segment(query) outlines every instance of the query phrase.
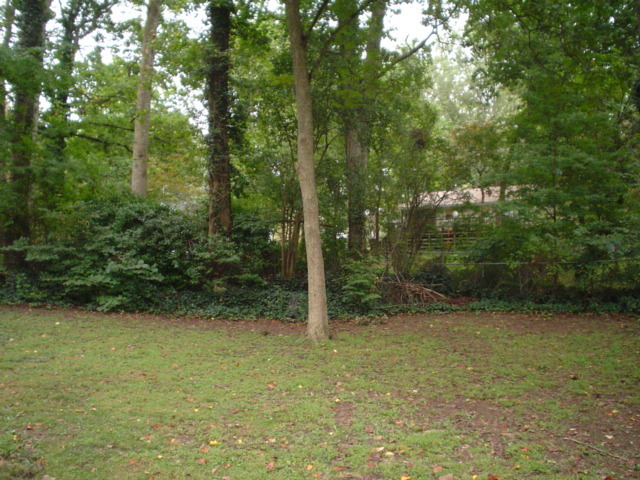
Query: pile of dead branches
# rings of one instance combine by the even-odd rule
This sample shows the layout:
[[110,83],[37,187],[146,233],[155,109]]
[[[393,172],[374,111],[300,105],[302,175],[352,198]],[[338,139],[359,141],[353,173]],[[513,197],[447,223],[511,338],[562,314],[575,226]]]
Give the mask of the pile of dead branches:
[[390,277],[383,280],[380,284],[383,298],[388,302],[400,305],[415,304],[420,304],[438,302],[446,300],[446,296],[430,288],[425,285],[408,281],[397,275],[394,277]]

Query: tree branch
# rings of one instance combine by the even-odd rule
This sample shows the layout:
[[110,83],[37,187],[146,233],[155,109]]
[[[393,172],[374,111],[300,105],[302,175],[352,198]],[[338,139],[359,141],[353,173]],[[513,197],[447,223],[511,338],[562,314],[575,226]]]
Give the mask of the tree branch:
[[111,142],[100,139],[86,135],[77,133],[73,133],[70,135],[76,137],[81,138],[97,143],[99,143],[105,146],[118,146],[123,148],[132,154],[132,149],[127,145],[116,142]]
[[318,10],[311,23],[311,24],[305,33],[303,38],[306,40],[310,37],[313,30],[313,29],[317,23],[324,12],[326,8],[329,3],[329,0],[323,0],[323,2],[318,9]]
[[312,77],[314,72],[321,62],[327,53],[329,48],[336,37],[340,31],[353,22],[360,14],[365,9],[377,0],[365,0],[361,6],[357,9],[343,22],[338,25],[329,36],[329,37],[325,42],[322,48],[318,57],[309,72],[309,76]]
[[396,65],[401,62],[409,58],[415,54],[423,48],[431,37],[435,34],[435,30],[429,34],[429,35],[416,45],[412,49],[396,58],[389,64],[385,68],[378,76],[378,78],[382,77]]
[[378,76],[378,78],[383,76],[396,65],[401,62],[409,58],[415,54],[422,49],[433,35],[437,33],[437,28],[445,24],[453,17],[455,13],[458,9],[460,5],[459,3],[456,3],[451,11],[447,17],[436,22],[436,23],[433,27],[433,31],[429,35],[407,52],[394,59],[391,63],[386,66]]
[[88,121],[89,122],[82,122],[87,125],[88,125],[104,127],[122,130],[133,132],[134,130],[133,128],[120,126],[107,123],[96,122],[92,122]]

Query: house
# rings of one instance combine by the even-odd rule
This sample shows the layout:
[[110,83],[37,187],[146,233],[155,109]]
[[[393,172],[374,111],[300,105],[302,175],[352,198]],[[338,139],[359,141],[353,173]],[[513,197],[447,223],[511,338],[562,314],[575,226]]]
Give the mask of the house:
[[420,209],[428,217],[425,222],[425,231],[422,235],[421,251],[433,253],[463,253],[476,241],[481,237],[488,222],[493,221],[491,215],[486,215],[501,201],[507,201],[517,191],[519,187],[506,187],[501,199],[500,186],[481,188],[472,188],[435,192],[424,195]]

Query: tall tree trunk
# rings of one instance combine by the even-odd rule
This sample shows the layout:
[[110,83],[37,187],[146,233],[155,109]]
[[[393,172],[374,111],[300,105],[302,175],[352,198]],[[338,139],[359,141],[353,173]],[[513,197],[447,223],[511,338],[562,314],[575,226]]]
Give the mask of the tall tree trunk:
[[[4,237],[5,244],[9,245],[21,237],[29,237],[31,217],[30,199],[32,184],[32,161],[35,154],[34,137],[42,74],[35,70],[30,76],[14,86],[15,94],[10,173],[9,179],[13,203]],[[47,0],[20,0],[16,3],[18,35],[17,49],[34,58],[36,69],[41,70],[42,66],[48,5]],[[5,265],[9,268],[15,268],[21,261],[21,256],[10,252],[5,255]]]
[[160,18],[161,0],[149,0],[146,20],[143,33],[139,78],[137,91],[136,112],[134,127],[133,158],[132,164],[131,187],[134,195],[143,198],[147,196],[147,173],[152,87],[155,51],[154,43]]
[[354,252],[365,253],[367,247],[366,242],[366,220],[367,190],[366,171],[368,160],[368,146],[362,137],[363,133],[363,128],[357,118],[361,115],[355,111],[342,118],[352,118],[346,122],[344,134],[347,169],[346,175],[347,181],[348,223],[348,249]]
[[209,17],[211,25],[210,36],[210,50],[208,54],[208,67],[207,99],[209,115],[208,120],[209,131],[208,142],[209,153],[208,172],[209,202],[209,234],[230,234],[232,226],[230,161],[229,140],[230,99],[229,84],[229,73],[230,63],[229,52],[231,29],[231,16],[233,9],[232,0],[210,0],[209,7]]
[[[369,105],[371,98],[363,98],[359,108],[351,108],[344,113],[345,125],[345,148],[347,167],[348,234],[348,246],[349,250],[360,253],[365,253],[367,248],[366,235],[367,177],[367,166],[369,157],[371,121]],[[369,92],[376,89],[372,82],[376,82],[381,59],[380,48],[384,25],[384,18],[386,11],[386,3],[382,0],[372,2],[366,49],[366,57],[363,63],[363,70],[364,78],[359,79],[357,90],[361,92]],[[352,61],[361,62],[359,58],[352,56]]]
[[307,330],[308,337],[316,343],[329,338],[325,274],[320,232],[319,209],[315,175],[313,133],[313,119],[311,85],[306,56],[306,44],[303,35],[299,6],[299,0],[285,0],[285,6],[291,46],[294,76],[298,134],[297,146],[298,154],[297,172],[302,196],[304,227],[308,274],[308,288],[309,304]]
[[[9,48],[12,33],[12,29],[15,16],[15,6],[13,0],[6,0],[6,1],[3,11],[3,28],[4,32],[2,45],[5,49]],[[7,117],[7,107],[6,98],[7,92],[3,73],[0,69],[0,125],[5,125]]]

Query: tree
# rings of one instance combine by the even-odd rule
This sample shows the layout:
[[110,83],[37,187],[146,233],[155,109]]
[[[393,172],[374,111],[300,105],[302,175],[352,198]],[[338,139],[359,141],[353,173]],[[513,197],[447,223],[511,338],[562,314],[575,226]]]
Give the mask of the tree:
[[[13,0],[7,0],[1,13],[3,13],[2,17],[3,25],[2,23],[3,34],[2,49],[6,51],[9,50],[15,16],[15,6]],[[0,123],[3,127],[7,116],[7,104],[6,100],[7,94],[5,80],[5,76],[0,69]]]
[[[12,205],[4,233],[5,244],[10,245],[20,238],[30,236],[31,208],[30,201],[33,178],[31,167],[37,152],[34,141],[35,129],[37,121],[38,100],[42,85],[42,74],[45,37],[45,28],[48,18],[48,3],[44,0],[19,0],[16,5],[18,33],[16,48],[19,58],[26,68],[27,78],[22,78],[14,84],[15,96],[14,100],[11,153],[11,163],[9,169],[9,185]],[[19,256],[10,253],[4,256],[7,267],[13,267],[21,261]]]
[[65,178],[65,172],[68,168],[65,150],[69,139],[75,132],[74,125],[70,118],[72,111],[75,84],[77,80],[74,76],[77,66],[77,56],[82,40],[109,22],[111,9],[116,2],[115,0],[70,0],[62,6],[57,22],[60,27],[60,38],[54,41],[53,55],[57,63],[49,68],[55,80],[49,82],[45,90],[50,106],[43,116],[44,131],[42,136],[47,150],[44,172],[38,180],[47,192],[42,206],[50,210],[54,210],[62,200]]
[[290,40],[293,66],[298,130],[297,148],[298,156],[297,172],[302,196],[305,243],[307,258],[309,303],[307,334],[312,341],[317,342],[327,339],[329,335],[324,264],[320,231],[319,208],[314,166],[313,111],[311,89],[311,81],[306,58],[307,53],[306,42],[303,32],[298,0],[285,0],[285,7]]
[[231,16],[233,9],[233,4],[231,0],[210,0],[208,7],[208,14],[210,22],[209,45],[207,56],[208,65],[206,95],[208,110],[208,145],[209,151],[208,174],[209,200],[209,234],[215,234],[221,233],[230,234],[232,225],[231,196],[231,173],[229,143],[229,130],[231,97],[229,87]]
[[[386,5],[384,1],[378,0],[372,3],[368,28],[363,34],[365,38],[365,48],[366,58],[362,60],[358,50],[349,45],[349,36],[343,42],[343,49],[350,64],[342,81],[341,92],[348,97],[343,99],[341,116],[344,123],[344,134],[347,180],[346,185],[348,201],[347,213],[348,219],[348,249],[363,254],[366,250],[367,165],[369,157],[371,131],[373,120],[372,104],[375,100],[378,85],[376,81],[382,67],[380,46],[384,31],[384,20]],[[352,43],[354,32],[350,32]],[[357,29],[353,26],[350,30]]]
[[[599,262],[612,260],[638,250],[638,244],[632,233],[637,229],[635,193],[638,183],[636,166],[638,140],[636,115],[631,92],[640,64],[636,11],[628,0],[581,2],[572,5],[549,1],[517,3],[494,0],[469,2],[470,15],[466,35],[475,55],[485,63],[478,73],[487,83],[504,85],[520,93],[523,106],[514,118],[510,136],[512,164],[509,183],[520,186],[517,199],[510,207],[510,217],[496,233],[496,244],[508,245],[510,249],[486,248],[483,259],[490,260],[497,255],[524,262],[567,262],[564,267],[556,267],[553,275],[538,275],[544,280],[557,282],[558,268],[566,268],[579,280],[583,273],[600,269]],[[582,263],[582,267],[573,266],[573,262]]]
[[147,11],[147,16],[143,32],[140,64],[139,81],[137,90],[136,113],[134,128],[133,157],[131,184],[133,194],[140,197],[147,197],[147,174],[151,104],[152,84],[153,79],[155,50],[154,43],[160,18],[160,13],[162,0],[149,0]]

